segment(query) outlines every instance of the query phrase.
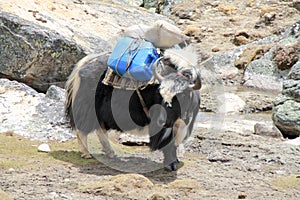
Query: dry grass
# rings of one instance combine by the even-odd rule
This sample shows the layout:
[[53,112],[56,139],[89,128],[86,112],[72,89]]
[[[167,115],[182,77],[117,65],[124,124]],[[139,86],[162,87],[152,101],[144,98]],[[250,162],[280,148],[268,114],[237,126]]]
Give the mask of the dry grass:
[[7,170],[11,168],[15,170],[28,169],[32,169],[41,168],[56,164],[59,162],[66,162],[71,163],[75,165],[80,165],[80,166],[97,162],[97,160],[93,159],[86,160],[81,158],[79,153],[77,149],[77,140],[71,140],[67,142],[52,142],[54,141],[48,143],[52,151],[49,153],[38,152],[38,146],[42,143],[38,141],[32,141],[15,134],[0,134],[0,170]]
[[300,176],[294,175],[290,175],[292,176],[288,176],[278,177],[271,180],[273,186],[279,189],[294,189],[299,190],[300,188]]

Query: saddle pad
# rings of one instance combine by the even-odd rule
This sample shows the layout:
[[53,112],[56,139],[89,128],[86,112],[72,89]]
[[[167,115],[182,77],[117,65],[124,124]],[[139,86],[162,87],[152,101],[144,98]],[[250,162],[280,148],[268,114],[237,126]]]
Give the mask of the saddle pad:
[[131,90],[141,89],[145,88],[148,84],[152,84],[155,82],[153,81],[140,81],[132,79],[126,77],[122,77],[117,74],[109,67],[108,68],[104,78],[102,81],[103,84],[111,86],[118,89]]

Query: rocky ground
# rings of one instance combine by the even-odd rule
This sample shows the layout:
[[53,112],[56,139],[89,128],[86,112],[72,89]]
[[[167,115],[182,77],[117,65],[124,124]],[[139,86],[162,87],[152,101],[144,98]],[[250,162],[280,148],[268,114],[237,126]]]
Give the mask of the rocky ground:
[[[214,92],[203,87],[203,101],[192,138],[185,144],[185,152],[181,151],[181,165],[177,172],[169,172],[162,169],[161,162],[162,157],[160,153],[150,153],[145,146],[125,146],[118,143],[112,135],[113,145],[119,156],[117,159],[108,159],[99,152],[97,143],[93,139],[93,135],[88,141],[96,159],[85,160],[80,158],[77,148],[77,141],[71,137],[55,137],[60,134],[51,134],[51,127],[55,133],[62,133],[59,127],[66,126],[61,118],[61,111],[54,106],[56,102],[62,102],[60,98],[45,100],[45,95],[31,91],[19,92],[17,98],[11,100],[16,103],[21,102],[27,105],[35,104],[36,97],[43,100],[52,110],[51,115],[53,119],[48,122],[52,126],[40,128],[49,131],[40,139],[36,133],[26,132],[17,134],[13,131],[1,130],[0,139],[0,199],[127,199],[285,199],[300,199],[300,144],[299,137],[293,140],[283,139],[276,130],[267,131],[272,125],[271,115],[272,101],[279,93],[252,90],[240,86],[243,71],[239,71],[235,77],[224,81],[225,85],[219,93],[229,92],[238,96],[226,96],[228,103],[225,113],[218,114],[204,111],[214,111],[214,106],[207,101]],[[196,44],[199,54],[203,60],[214,55],[231,50],[242,44],[248,43],[266,36],[280,33],[300,18],[297,1],[229,1],[221,0],[219,1],[196,1],[192,3],[186,1],[182,4],[175,6],[169,17],[175,21],[186,33],[191,35],[192,42]],[[26,121],[26,116],[22,115],[17,118],[25,124],[29,123],[33,126],[44,120],[41,113],[46,112],[41,108],[34,115],[36,122]],[[52,139],[49,143],[52,152],[46,153],[36,151],[44,138]],[[0,98],[4,98],[7,89],[14,85],[3,79],[0,89]],[[5,110],[9,113],[15,113],[23,107],[11,108],[0,104],[1,111]],[[10,120],[12,126],[19,126],[16,122],[7,118],[7,114],[0,117],[0,124]],[[258,123],[264,124],[262,130],[255,129]],[[33,134],[33,138],[41,141],[25,139]],[[52,113],[59,113],[59,117],[55,118]]]

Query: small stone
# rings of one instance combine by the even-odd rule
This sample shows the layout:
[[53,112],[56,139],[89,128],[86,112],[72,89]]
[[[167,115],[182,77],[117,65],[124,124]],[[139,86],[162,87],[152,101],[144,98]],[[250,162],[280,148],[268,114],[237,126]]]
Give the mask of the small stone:
[[215,48],[212,48],[212,52],[219,52],[220,50],[221,49],[217,47],[213,47]]
[[47,152],[47,153],[51,151],[51,150],[48,144],[44,143],[40,145],[39,144],[38,151],[41,152]]
[[14,132],[10,130],[6,131],[4,134],[7,136],[13,136],[14,134]]
[[228,156],[221,153],[222,152],[215,151],[217,152],[214,152],[207,157],[207,159],[211,162],[220,162],[224,163],[226,162],[230,162],[231,160]]
[[207,31],[208,32],[212,33],[213,31],[213,29],[212,28],[208,28]]
[[2,94],[6,92],[6,91],[5,87],[0,87],[0,94]]

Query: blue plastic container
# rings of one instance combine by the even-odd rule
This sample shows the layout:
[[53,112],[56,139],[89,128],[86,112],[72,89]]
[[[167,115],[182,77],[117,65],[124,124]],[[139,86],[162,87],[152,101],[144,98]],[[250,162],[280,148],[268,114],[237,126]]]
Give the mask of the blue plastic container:
[[153,64],[159,57],[159,56],[155,48],[151,43],[141,39],[136,39],[128,37],[122,37],[118,42],[110,56],[107,62],[108,66],[114,70],[119,75],[135,79],[141,81],[149,81],[153,76],[152,72],[152,68]]

